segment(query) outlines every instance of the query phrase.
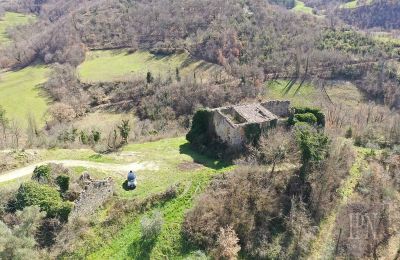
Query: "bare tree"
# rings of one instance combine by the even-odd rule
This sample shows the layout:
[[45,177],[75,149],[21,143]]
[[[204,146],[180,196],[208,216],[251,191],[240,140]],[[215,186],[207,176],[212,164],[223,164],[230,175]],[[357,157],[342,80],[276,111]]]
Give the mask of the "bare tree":
[[19,148],[19,144],[22,132],[22,128],[21,124],[18,120],[14,119],[13,119],[10,124],[10,130],[12,137],[12,143],[14,148],[17,149]]

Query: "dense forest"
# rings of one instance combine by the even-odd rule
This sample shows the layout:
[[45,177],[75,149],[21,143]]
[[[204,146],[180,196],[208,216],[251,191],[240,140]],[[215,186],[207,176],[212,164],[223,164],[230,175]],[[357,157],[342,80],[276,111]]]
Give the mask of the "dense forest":
[[370,5],[361,6],[353,10],[351,9],[345,9],[340,11],[340,17],[346,22],[361,28],[368,28],[379,27],[387,29],[400,29],[400,23],[398,18],[398,14],[400,9],[400,3],[397,1],[376,1]]

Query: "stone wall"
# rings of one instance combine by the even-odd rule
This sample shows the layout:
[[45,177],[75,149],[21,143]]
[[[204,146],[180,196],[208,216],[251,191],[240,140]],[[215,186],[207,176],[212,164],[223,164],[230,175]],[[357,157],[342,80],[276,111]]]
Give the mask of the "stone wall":
[[243,144],[243,129],[239,127],[235,127],[232,123],[228,121],[227,117],[221,114],[222,113],[218,110],[213,110],[213,122],[214,130],[217,136],[221,138],[222,141],[230,145],[231,146],[239,146]]
[[261,104],[262,106],[274,114],[279,117],[288,117],[290,114],[290,101],[283,101],[276,100],[272,101],[268,101]]
[[114,182],[110,177],[104,180],[92,180],[89,175],[86,173],[81,176],[80,181],[84,188],[77,200],[75,201],[75,205],[71,213],[71,217],[83,216],[87,216],[94,213],[94,211],[102,205],[107,200],[113,195],[114,189]]

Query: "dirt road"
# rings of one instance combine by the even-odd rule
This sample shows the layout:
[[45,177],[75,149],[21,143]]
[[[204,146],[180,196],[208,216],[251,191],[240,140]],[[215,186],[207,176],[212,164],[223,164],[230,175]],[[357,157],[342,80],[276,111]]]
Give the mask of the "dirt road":
[[158,167],[155,163],[151,162],[134,163],[126,164],[99,163],[90,161],[70,160],[50,160],[34,164],[21,168],[10,171],[0,175],[0,183],[9,181],[29,175],[31,175],[36,167],[44,164],[53,163],[62,164],[66,167],[78,167],[93,168],[108,171],[119,172],[124,175],[130,170],[138,171],[139,170],[158,170]]

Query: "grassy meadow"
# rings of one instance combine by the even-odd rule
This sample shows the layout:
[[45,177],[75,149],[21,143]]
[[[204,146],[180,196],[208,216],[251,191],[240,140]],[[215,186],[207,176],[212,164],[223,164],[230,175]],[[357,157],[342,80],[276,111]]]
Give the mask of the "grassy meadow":
[[33,65],[17,71],[0,72],[0,104],[6,111],[7,117],[10,119],[15,119],[20,122],[21,125],[26,126],[27,124],[27,117],[31,113],[39,124],[44,123],[44,115],[47,109],[48,100],[40,88],[40,84],[44,83],[47,79],[47,74],[49,70],[46,66],[40,65]]
[[147,51],[137,51],[131,54],[126,50],[100,50],[98,51],[91,51],[87,53],[86,59],[78,68],[78,72],[82,80],[88,82],[107,82],[119,80],[132,76],[145,77],[150,70],[155,78],[159,76],[163,77],[170,76],[174,78],[176,74],[176,68],[178,68],[181,77],[189,76],[192,77],[195,73],[197,78],[207,80],[210,76],[217,75],[223,71],[220,66],[192,58],[187,52],[165,56],[152,54]]
[[35,20],[35,16],[18,13],[10,12],[6,12],[3,17],[0,17],[0,44],[3,44],[8,42],[9,41],[7,33],[7,29],[14,26],[25,24],[27,24]]
[[326,86],[325,89],[326,93],[322,90],[317,88],[309,83],[304,83],[300,89],[298,82],[285,94],[285,88],[288,82],[285,80],[267,81],[266,88],[266,92],[265,97],[271,100],[277,99],[282,100],[290,100],[293,106],[313,106],[322,107],[324,103],[330,102],[347,106],[354,107],[363,101],[363,97],[357,88],[357,87],[350,83],[339,82],[330,86]]
[[301,12],[309,14],[313,14],[313,9],[310,7],[306,6],[304,2],[297,0],[295,2],[295,7],[292,9],[297,12]]
[[[213,160],[192,151],[183,137],[178,137],[140,144],[133,144],[126,147],[123,151],[136,153],[141,157],[152,160],[161,167],[158,172],[144,171],[138,173],[138,186],[136,190],[126,192],[133,194],[121,196],[127,196],[141,200],[153,194],[162,192],[172,185],[179,184],[185,189],[177,198],[157,206],[153,209],[161,212],[164,217],[164,224],[160,236],[154,241],[149,242],[141,240],[140,222],[141,218],[150,212],[143,213],[138,215],[126,216],[128,225],[122,228],[107,241],[92,242],[103,244],[91,253],[87,252],[80,252],[79,257],[84,255],[89,259],[161,259],[166,256],[176,259],[180,259],[191,253],[190,248],[181,236],[181,227],[186,210],[192,207],[195,197],[202,191],[213,176],[232,169],[232,167],[218,161]],[[98,226],[91,231],[95,232],[106,232]]]
[[[358,8],[356,7],[361,6],[361,4],[359,0],[354,0],[350,1],[346,3],[340,5],[340,8],[345,8],[349,9]],[[367,5],[372,4],[373,0],[367,0],[365,4]]]
[[[56,149],[38,152],[43,160],[66,159],[73,159],[113,163],[119,164],[129,162],[151,162],[158,166],[158,170],[137,170],[138,186],[134,191],[126,191],[121,187],[128,173],[104,171],[97,169],[89,169],[82,167],[74,167],[75,178],[87,170],[93,178],[101,179],[110,176],[114,179],[116,191],[112,200],[89,218],[92,223],[90,229],[84,232],[80,242],[76,246],[76,251],[65,257],[75,259],[160,259],[167,255],[175,259],[181,259],[188,255],[192,254],[195,249],[191,248],[181,236],[181,228],[185,212],[192,207],[196,197],[203,191],[213,176],[229,171],[233,169],[229,164],[208,158],[191,150],[184,137],[177,137],[151,142],[131,144],[124,147],[122,151],[101,156],[92,151],[85,149],[78,150]],[[110,225],[104,222],[114,204],[119,200],[134,201],[142,201],[152,196],[163,192],[173,185],[179,185],[180,192],[178,196],[164,203],[160,203],[142,213],[121,214],[119,223]],[[141,237],[140,220],[145,214],[151,214],[156,209],[163,214],[164,222],[161,233],[155,241],[143,241]],[[29,177],[25,177],[6,184],[16,190],[20,183],[29,179]],[[122,155],[133,155],[127,157]]]

